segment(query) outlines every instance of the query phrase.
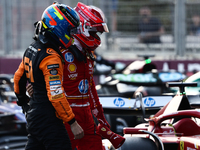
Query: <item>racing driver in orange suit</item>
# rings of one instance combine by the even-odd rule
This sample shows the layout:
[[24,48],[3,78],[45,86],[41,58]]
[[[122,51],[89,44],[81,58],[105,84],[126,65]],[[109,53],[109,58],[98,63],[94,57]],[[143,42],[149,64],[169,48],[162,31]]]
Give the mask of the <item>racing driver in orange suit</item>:
[[[51,5],[43,12],[42,19],[36,25],[34,41],[27,49],[24,54],[23,59],[19,67],[14,76],[14,89],[18,99],[17,104],[23,108],[26,113],[28,137],[28,141],[25,150],[71,150],[71,144],[67,132],[63,123],[68,124],[70,129],[72,132],[75,139],[81,139],[84,135],[83,130],[77,122],[74,114],[65,96],[64,89],[62,86],[63,70],[63,58],[59,48],[61,46],[67,48],[71,45],[73,40],[71,30],[75,31],[80,22],[77,12],[72,8],[66,5],[56,3]],[[26,86],[27,80],[32,86],[34,92],[31,99],[26,95]],[[26,107],[28,102],[31,107]]]

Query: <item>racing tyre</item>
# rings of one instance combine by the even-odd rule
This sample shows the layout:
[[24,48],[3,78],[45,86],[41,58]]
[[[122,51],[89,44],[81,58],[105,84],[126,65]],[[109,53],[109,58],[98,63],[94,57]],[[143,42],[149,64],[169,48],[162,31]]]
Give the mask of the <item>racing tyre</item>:
[[117,149],[120,150],[157,150],[157,147],[155,142],[150,139],[141,137],[126,137],[126,139],[123,145],[119,148]]

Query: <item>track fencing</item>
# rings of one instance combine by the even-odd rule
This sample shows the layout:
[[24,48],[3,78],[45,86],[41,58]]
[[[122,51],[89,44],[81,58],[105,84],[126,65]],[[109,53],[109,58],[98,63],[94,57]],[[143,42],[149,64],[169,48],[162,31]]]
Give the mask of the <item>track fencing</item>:
[[[104,11],[110,32],[102,35],[102,46],[97,49],[98,53],[109,59],[132,59],[136,58],[138,54],[155,54],[157,59],[198,59],[200,55],[200,35],[191,35],[190,30],[192,22],[192,16],[196,15],[200,15],[200,0],[99,0],[101,1],[93,0],[81,0],[79,1],[89,5],[94,5],[99,7]],[[2,20],[0,23],[0,44],[0,57],[22,57],[22,54],[28,45],[31,43],[34,30],[33,22],[40,20],[42,13],[47,6],[53,3],[54,0],[27,0],[29,1],[21,0],[0,0],[0,19]],[[158,18],[164,27],[165,32],[160,36],[161,42],[160,44],[148,44],[140,43],[138,36],[140,33],[137,24],[140,17],[139,12],[140,8],[147,5],[151,10],[153,16]],[[72,7],[76,6],[78,0],[61,0],[58,2],[67,4]]]

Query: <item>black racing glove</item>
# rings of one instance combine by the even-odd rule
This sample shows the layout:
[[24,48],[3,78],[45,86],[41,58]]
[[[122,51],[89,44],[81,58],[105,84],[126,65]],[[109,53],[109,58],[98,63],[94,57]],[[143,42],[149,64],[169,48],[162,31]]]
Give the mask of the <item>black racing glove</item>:
[[30,107],[30,105],[28,104],[24,104],[23,106],[22,104],[22,109],[24,115],[25,113],[25,116],[28,111]]
[[30,99],[27,95],[23,95],[17,94],[15,93],[17,97],[18,101],[17,99],[17,104],[20,106],[26,105],[29,101]]

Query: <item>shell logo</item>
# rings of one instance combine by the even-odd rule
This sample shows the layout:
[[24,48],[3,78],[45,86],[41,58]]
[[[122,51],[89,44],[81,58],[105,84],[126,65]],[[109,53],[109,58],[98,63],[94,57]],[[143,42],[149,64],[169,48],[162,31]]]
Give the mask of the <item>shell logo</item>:
[[75,64],[73,63],[72,63],[68,65],[68,68],[69,72],[73,73],[74,72],[75,72],[77,68]]

